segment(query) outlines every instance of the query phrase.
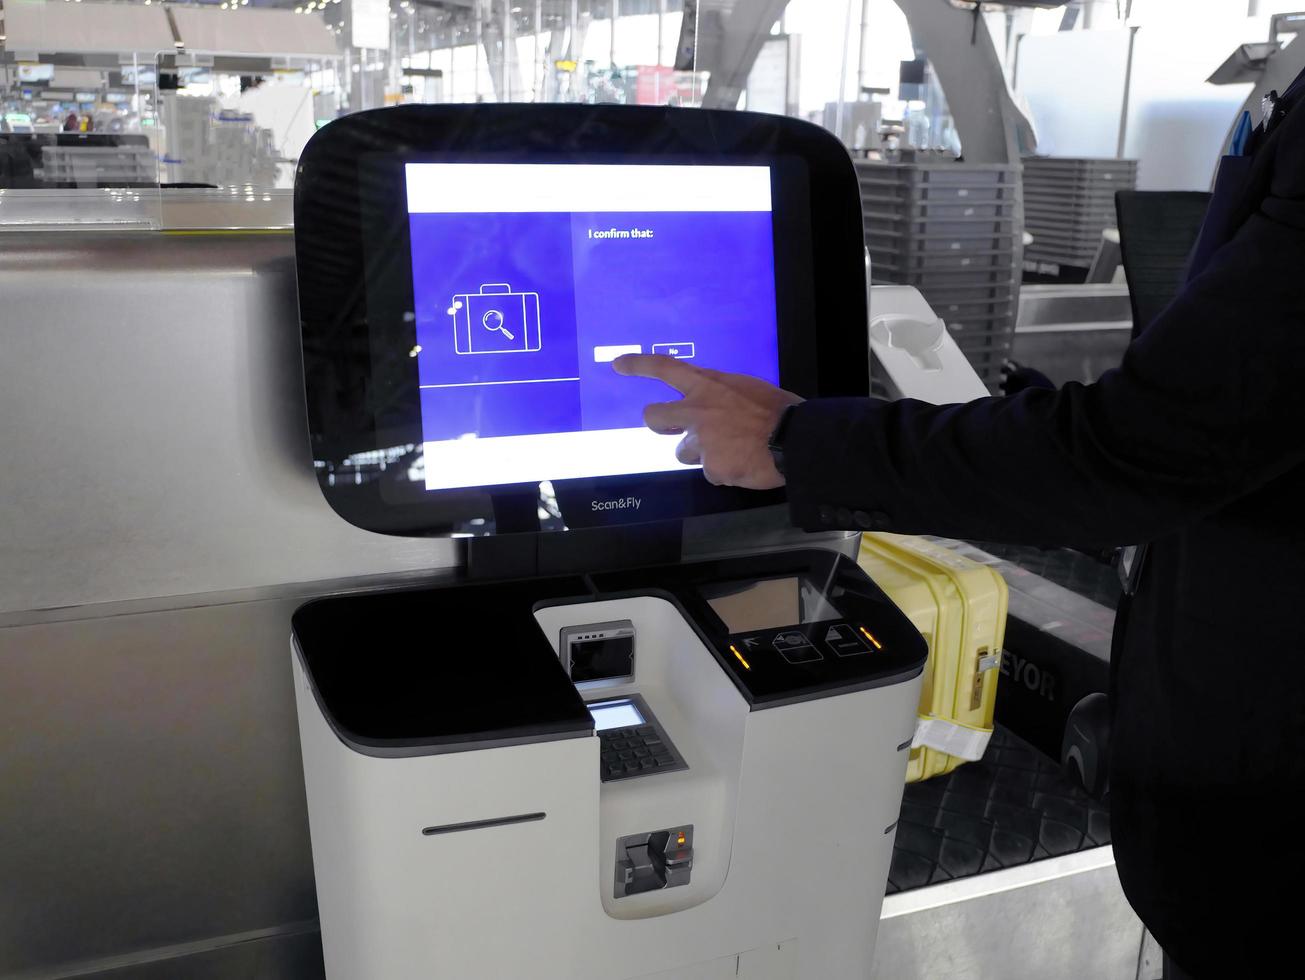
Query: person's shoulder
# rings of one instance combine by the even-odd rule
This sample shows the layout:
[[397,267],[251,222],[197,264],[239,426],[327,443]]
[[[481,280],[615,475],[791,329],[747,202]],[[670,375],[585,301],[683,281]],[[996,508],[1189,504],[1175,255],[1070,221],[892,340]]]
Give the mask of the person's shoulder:
[[1293,104],[1286,114],[1278,123],[1279,130],[1271,150],[1274,154],[1271,197],[1305,203],[1305,87],[1298,82],[1293,88],[1292,97]]
[[[1288,91],[1289,107],[1286,115],[1279,120],[1275,143],[1274,176],[1283,178],[1296,192],[1295,196],[1305,196],[1305,76],[1301,76]],[[1279,183],[1275,178],[1275,193]]]

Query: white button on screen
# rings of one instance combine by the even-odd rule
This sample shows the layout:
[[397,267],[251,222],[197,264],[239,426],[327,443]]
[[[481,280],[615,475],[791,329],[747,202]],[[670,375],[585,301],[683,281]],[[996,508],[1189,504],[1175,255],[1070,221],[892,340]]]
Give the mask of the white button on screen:
[[599,363],[608,363],[625,354],[642,354],[642,345],[612,345],[610,346],[595,346],[594,351],[594,362]]
[[679,359],[690,359],[695,357],[695,346],[693,342],[685,342],[681,343],[662,343],[653,345],[653,353],[673,357]]

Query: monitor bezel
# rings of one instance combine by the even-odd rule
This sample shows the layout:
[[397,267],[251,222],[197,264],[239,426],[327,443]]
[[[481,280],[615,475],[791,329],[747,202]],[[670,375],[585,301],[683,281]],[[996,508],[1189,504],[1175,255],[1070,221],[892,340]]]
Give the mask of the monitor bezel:
[[[734,511],[783,502],[782,490],[762,493],[709,485],[698,470],[555,481],[558,521],[540,520],[539,483],[429,491],[423,483],[394,476],[423,441],[415,359],[406,355],[415,343],[410,259],[403,165],[408,162],[759,165],[771,167],[780,384],[804,396],[864,394],[868,389],[865,263],[856,175],[845,149],[823,129],[784,117],[713,110],[615,106],[451,105],[398,107],[355,114],[330,123],[316,134],[302,153],[295,186],[296,255],[309,433],[318,483],[331,506],[345,519],[368,530],[405,535],[478,534],[611,526]],[[592,509],[592,500],[640,499],[639,508]],[[360,459],[390,459],[392,469],[379,465],[349,465]]]

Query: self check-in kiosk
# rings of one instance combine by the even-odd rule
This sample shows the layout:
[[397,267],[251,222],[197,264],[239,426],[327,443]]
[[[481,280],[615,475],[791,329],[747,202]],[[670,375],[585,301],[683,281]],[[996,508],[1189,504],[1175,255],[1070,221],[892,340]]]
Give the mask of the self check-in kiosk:
[[675,396],[659,383],[616,376],[610,362],[624,352],[662,353],[706,367],[755,374],[804,395],[862,395],[867,389],[866,285],[856,176],[843,148],[821,129],[776,116],[661,108],[478,105],[401,107],[342,118],[320,131],[302,155],[296,189],[296,244],[309,422],[319,485],[342,518],[377,533],[463,536],[466,573],[457,582],[319,599],[295,613],[292,656],[327,975],[340,978],[856,978],[868,976],[926,654],[920,635],[855,564],[837,551],[809,546],[685,560],[684,522],[779,504],[783,497],[712,486],[674,457],[675,440],[642,427],[642,405]]

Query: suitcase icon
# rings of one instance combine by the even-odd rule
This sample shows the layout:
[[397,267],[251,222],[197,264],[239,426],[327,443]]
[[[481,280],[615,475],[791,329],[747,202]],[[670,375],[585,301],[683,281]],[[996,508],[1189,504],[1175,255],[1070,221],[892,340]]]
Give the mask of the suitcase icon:
[[487,354],[540,351],[541,347],[539,300],[537,292],[513,292],[508,283],[482,284],[477,293],[454,295],[449,311],[454,323],[455,350],[459,354]]

